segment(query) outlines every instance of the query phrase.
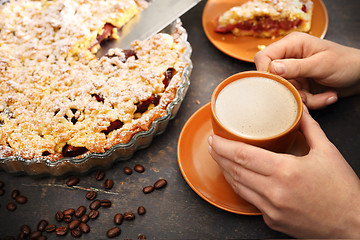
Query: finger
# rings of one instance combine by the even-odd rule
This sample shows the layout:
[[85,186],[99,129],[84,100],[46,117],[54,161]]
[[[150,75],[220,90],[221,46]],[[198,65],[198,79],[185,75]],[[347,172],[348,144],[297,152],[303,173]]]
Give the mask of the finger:
[[300,126],[300,130],[303,134],[305,138],[308,145],[309,145],[310,149],[314,149],[327,147],[329,141],[320,126],[310,115],[307,111],[303,111],[303,115],[301,119]]
[[276,167],[279,162],[278,156],[279,155],[264,149],[247,144],[241,142],[229,140],[218,136],[214,135],[209,139],[209,143],[213,150],[220,156],[224,158],[229,159],[238,164],[252,171],[265,175],[270,175]]
[[320,109],[325,107],[334,103],[338,100],[337,93],[332,91],[328,91],[323,93],[316,94],[312,94],[306,91],[299,91],[300,94],[305,105],[310,109]]
[[226,180],[235,192],[237,194],[246,201],[258,208],[261,212],[264,207],[266,203],[263,197],[255,191],[252,189],[246,186],[240,182],[236,181],[232,178],[230,174],[224,172],[224,176]]

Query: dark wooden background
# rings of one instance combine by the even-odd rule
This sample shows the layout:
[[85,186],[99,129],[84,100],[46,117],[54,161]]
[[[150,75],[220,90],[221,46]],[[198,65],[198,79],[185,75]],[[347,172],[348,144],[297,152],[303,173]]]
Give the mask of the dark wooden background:
[[[193,50],[192,59],[194,67],[191,77],[191,85],[176,118],[171,121],[165,133],[155,138],[150,147],[137,152],[131,160],[117,163],[106,171],[107,178],[113,179],[115,184],[112,190],[104,192],[100,182],[96,181],[92,172],[80,178],[79,188],[68,188],[65,184],[65,178],[16,176],[0,171],[0,180],[5,183],[5,194],[0,197],[0,237],[17,236],[21,224],[28,224],[33,230],[41,219],[45,219],[52,223],[56,223],[54,216],[57,211],[84,205],[88,207],[90,202],[85,199],[86,189],[94,188],[99,189],[98,198],[113,200],[113,206],[108,209],[100,209],[100,215],[97,220],[88,222],[92,232],[82,236],[82,239],[105,239],[107,229],[113,227],[113,217],[117,212],[134,211],[141,205],[145,206],[147,213],[131,222],[124,222],[121,226],[122,232],[118,239],[137,239],[139,233],[150,239],[195,239],[256,238],[288,238],[288,236],[270,229],[266,226],[261,216],[244,216],[227,212],[213,206],[197,195],[188,185],[183,178],[178,166],[176,152],[178,137],[183,126],[189,117],[204,104],[208,103],[213,90],[221,80],[237,72],[256,69],[254,64],[237,60],[222,53],[211,44],[204,34],[201,23],[202,13],[206,0],[199,4],[181,17],[184,26],[187,30]],[[360,173],[360,95],[340,100],[333,105],[323,110],[310,112],[320,124],[330,139],[339,149],[358,174]],[[329,27],[325,38],[349,46],[360,48],[360,0],[324,0],[329,14]],[[28,197],[28,203],[19,206],[15,212],[9,212],[6,208],[6,204],[11,201],[10,192],[16,188],[24,195]],[[168,179],[168,186],[164,189],[145,195],[141,192],[144,186],[153,184],[159,178]],[[125,175],[122,170],[126,166],[133,167],[140,163],[147,169],[141,174],[135,172],[129,176]],[[45,234],[50,239],[60,238],[53,233]],[[69,234],[64,238],[71,238]]]

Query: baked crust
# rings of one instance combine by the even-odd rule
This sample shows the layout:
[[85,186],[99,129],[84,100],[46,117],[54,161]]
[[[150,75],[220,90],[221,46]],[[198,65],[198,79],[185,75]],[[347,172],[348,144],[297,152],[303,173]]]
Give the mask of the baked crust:
[[313,2],[310,0],[251,0],[239,6],[233,7],[221,15],[218,19],[215,31],[219,33],[226,33],[231,32],[237,36],[273,37],[285,35],[294,31],[309,32],[311,25],[313,7]]
[[107,55],[98,60],[94,54],[99,47],[93,47],[97,37],[103,33],[106,23],[119,28],[132,17],[140,12],[147,3],[130,0],[76,0],[40,1],[18,0],[0,6],[0,157],[20,156],[26,159],[36,158],[54,161],[66,157],[80,158],[91,152],[102,153],[116,144],[129,142],[135,133],[148,130],[154,120],[165,115],[167,105],[173,100],[180,85],[183,71],[187,64],[181,60],[185,49],[179,42],[179,35],[158,34],[146,41],[136,41],[132,43],[133,50],[111,49]]

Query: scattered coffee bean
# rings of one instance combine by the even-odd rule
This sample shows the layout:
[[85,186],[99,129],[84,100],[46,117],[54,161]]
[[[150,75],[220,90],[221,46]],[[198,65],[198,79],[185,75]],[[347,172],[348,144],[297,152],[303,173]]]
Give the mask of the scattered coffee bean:
[[68,224],[68,228],[71,230],[77,228],[80,224],[81,223],[80,220],[79,220],[75,219],[77,220],[73,220]]
[[81,232],[86,233],[90,232],[90,227],[85,223],[80,223],[79,228]]
[[56,226],[54,224],[50,224],[45,227],[45,231],[49,233],[55,231],[56,230]]
[[15,201],[19,204],[24,204],[28,201],[27,197],[20,195],[18,195],[15,199]]
[[109,179],[106,179],[103,184],[103,187],[106,189],[111,189],[112,188],[114,183],[113,184],[113,180]]
[[47,240],[47,236],[43,235],[42,235],[37,238],[35,239],[38,240]]
[[[84,214],[80,219],[81,222],[87,223],[88,222],[90,218],[88,214]],[[95,210],[90,210],[93,211],[97,211]]]
[[74,215],[75,211],[73,208],[70,208],[63,211],[64,216],[65,215]]
[[15,203],[8,203],[7,205],[7,209],[12,212],[16,210],[17,206]]
[[90,209],[92,210],[96,210],[100,208],[101,204],[100,200],[97,199],[97,200],[92,201],[89,206]]
[[107,237],[109,238],[113,238],[119,236],[121,233],[121,229],[117,227],[116,227],[109,229],[107,232]]
[[66,182],[67,186],[71,187],[77,185],[80,181],[80,179],[78,177],[74,176],[71,177],[66,180]]
[[55,215],[56,222],[57,221],[59,222],[63,221],[64,215],[62,211],[58,211]]
[[39,231],[35,231],[33,232],[29,235],[30,240],[31,239],[38,239],[41,235],[42,237],[42,233]]
[[20,195],[20,194],[19,190],[16,189],[12,191],[11,196],[13,200],[14,198],[14,201],[16,197]]
[[146,239],[146,236],[142,234],[139,234],[137,239]]
[[71,234],[72,237],[77,238],[81,237],[82,233],[79,229],[72,229]]
[[63,221],[66,223],[70,223],[72,220],[72,216],[68,214],[69,215],[64,215]]
[[65,226],[60,226],[56,228],[56,235],[61,236],[63,236],[67,234],[68,230],[69,229]]
[[143,166],[139,164],[137,164],[136,166],[135,164],[134,170],[139,173],[141,173],[145,171],[145,170],[144,166]]
[[5,190],[2,188],[0,188],[0,196],[3,196],[5,194]]
[[143,188],[143,193],[147,194],[153,192],[154,191],[154,187],[152,186],[147,186]]
[[135,218],[135,214],[131,212],[125,212],[123,216],[125,220],[129,220],[128,221],[136,219]]
[[110,200],[106,199],[102,200],[100,202],[101,207],[107,208],[111,207],[112,203]]
[[75,217],[80,218],[86,213],[86,207],[84,206],[80,206],[75,212],[75,214],[74,212]]
[[140,215],[144,215],[146,213],[146,209],[142,206],[139,206],[138,209],[138,214]]
[[49,224],[48,221],[44,220],[41,220],[38,224],[37,226],[37,230],[41,232],[44,232],[48,224]]
[[102,170],[97,170],[96,175],[95,173],[95,178],[98,182],[99,181],[103,180],[105,176],[105,172]]
[[114,223],[118,225],[121,225],[123,221],[123,214],[119,213],[117,213],[114,217]]
[[31,232],[31,230],[29,226],[27,225],[22,225],[20,229],[20,232],[24,234],[25,237],[29,236]]
[[97,195],[98,194],[94,191],[88,191],[86,195],[86,199],[91,200],[95,199]]
[[[95,210],[91,210],[89,213],[88,217],[89,219],[87,220],[92,219],[96,219],[98,217],[99,213],[99,211]],[[86,221],[81,221],[86,223],[88,221],[84,222]]]
[[129,167],[124,167],[124,169],[123,170],[126,175],[131,175],[132,173],[132,169]]
[[156,189],[160,189],[166,186],[167,185],[167,181],[164,179],[161,179],[157,180],[154,184],[154,188]]
[[4,186],[5,185],[3,181],[0,181],[0,188],[3,188]]

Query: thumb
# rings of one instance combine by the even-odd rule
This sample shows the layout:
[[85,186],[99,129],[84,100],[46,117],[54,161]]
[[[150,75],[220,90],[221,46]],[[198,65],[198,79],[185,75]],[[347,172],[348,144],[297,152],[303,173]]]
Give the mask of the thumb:
[[310,149],[312,149],[320,147],[326,147],[329,141],[325,134],[318,123],[312,118],[307,110],[305,106],[302,118],[300,124],[300,130],[303,134],[305,138],[308,145],[309,145]]
[[313,62],[318,58],[315,55],[310,57],[302,59],[288,59],[276,60],[272,61],[269,65],[269,70],[270,72],[281,76],[287,79],[295,79],[300,78],[315,77],[314,74],[314,66],[316,66],[316,62]]

